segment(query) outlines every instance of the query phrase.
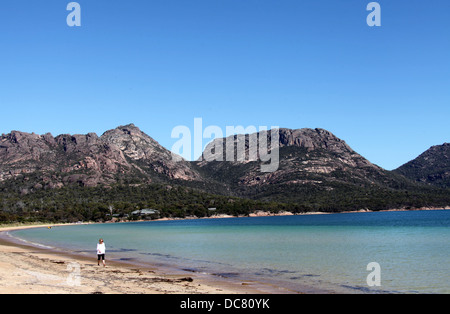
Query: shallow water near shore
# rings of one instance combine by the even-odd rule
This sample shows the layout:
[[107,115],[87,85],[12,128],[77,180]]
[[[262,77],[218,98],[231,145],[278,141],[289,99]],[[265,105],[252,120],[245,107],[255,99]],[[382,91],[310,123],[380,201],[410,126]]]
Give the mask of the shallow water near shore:
[[[263,217],[158,221],[107,224],[75,225],[50,228],[40,228],[11,231],[11,235],[29,242],[53,248],[95,257],[95,248],[99,238],[104,238],[107,249],[107,259],[169,267],[242,281],[251,280],[271,283],[299,292],[348,293],[450,293],[450,251],[448,247],[450,240],[450,210],[433,210],[429,211],[406,211]],[[372,270],[367,270],[367,265],[373,261],[380,265],[380,286],[368,286],[367,279]]]

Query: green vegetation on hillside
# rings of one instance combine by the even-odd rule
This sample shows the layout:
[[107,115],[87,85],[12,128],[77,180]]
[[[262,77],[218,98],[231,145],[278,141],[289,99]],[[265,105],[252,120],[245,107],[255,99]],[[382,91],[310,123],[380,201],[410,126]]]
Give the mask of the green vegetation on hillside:
[[133,219],[142,218],[130,215],[133,210],[150,208],[158,210],[160,213],[145,218],[179,217],[183,218],[189,216],[205,217],[217,214],[225,214],[237,216],[246,215],[259,210],[272,212],[287,211],[295,213],[314,211],[335,212],[365,209],[380,210],[400,208],[439,207],[450,204],[450,191],[438,190],[415,192],[389,190],[376,188],[372,189],[347,189],[342,185],[336,185],[334,189],[326,189],[313,185],[291,185],[277,186],[283,190],[283,198],[273,190],[260,191],[259,200],[211,194],[194,189],[175,185],[153,184],[149,185],[114,185],[110,187],[81,187],[76,185],[59,189],[42,189],[27,193],[4,185],[0,187],[0,223],[37,221],[50,222],[105,221],[113,217]]

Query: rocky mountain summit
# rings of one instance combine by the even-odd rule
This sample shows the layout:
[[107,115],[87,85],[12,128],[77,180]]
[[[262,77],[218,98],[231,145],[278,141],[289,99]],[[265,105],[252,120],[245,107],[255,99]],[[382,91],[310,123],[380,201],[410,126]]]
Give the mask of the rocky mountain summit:
[[[204,177],[221,182],[226,185],[228,190],[235,190],[238,196],[251,196],[258,199],[282,199],[302,197],[304,193],[333,191],[339,189],[351,190],[365,188],[381,187],[394,189],[412,184],[408,180],[383,169],[367,160],[352,149],[347,143],[325,129],[290,129],[282,128],[278,131],[278,156],[279,162],[277,170],[272,172],[260,172],[260,166],[265,163],[257,158],[249,158],[249,151],[251,146],[259,146],[253,142],[258,142],[266,136],[269,149],[273,143],[271,137],[272,132],[260,132],[256,134],[243,136],[232,136],[214,141],[207,145],[202,160],[197,160],[196,165]],[[244,143],[245,147],[242,158],[238,159],[235,154],[233,161],[226,162],[212,161],[207,158],[210,151],[214,151],[222,142],[224,155],[222,160],[226,160],[225,152],[227,147],[234,146]]]
[[64,134],[54,137],[49,133],[42,135],[32,134],[16,131],[0,136],[0,182],[21,176],[25,176],[25,180],[32,180],[35,188],[47,187],[54,188],[72,184],[78,184],[84,186],[95,186],[99,184],[110,184],[118,182],[138,183],[147,182],[153,182],[168,179],[194,180],[199,178],[198,174],[192,169],[187,161],[173,162],[170,152],[134,125],[130,124],[125,126],[120,126],[115,129],[107,131],[99,137],[94,133],[89,133],[85,135],[74,135]]
[[412,160],[393,171],[411,179],[415,181],[443,187],[450,187],[450,143],[443,143],[445,144],[433,146],[413,160]]

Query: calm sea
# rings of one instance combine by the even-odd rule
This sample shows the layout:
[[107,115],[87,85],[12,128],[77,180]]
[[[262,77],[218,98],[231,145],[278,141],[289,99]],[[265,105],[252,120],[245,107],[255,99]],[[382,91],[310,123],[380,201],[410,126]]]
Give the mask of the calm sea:
[[[230,278],[253,280],[274,283],[298,291],[310,286],[312,291],[347,293],[450,293],[450,210],[445,210],[425,211],[377,212],[265,217],[162,221],[109,224],[81,225],[11,231],[12,235],[27,241],[95,257],[96,242],[103,237],[107,248],[107,259],[162,265]],[[373,278],[372,269],[367,270],[367,265],[372,262],[378,263],[380,272],[376,274],[382,286],[368,286],[367,277]]]

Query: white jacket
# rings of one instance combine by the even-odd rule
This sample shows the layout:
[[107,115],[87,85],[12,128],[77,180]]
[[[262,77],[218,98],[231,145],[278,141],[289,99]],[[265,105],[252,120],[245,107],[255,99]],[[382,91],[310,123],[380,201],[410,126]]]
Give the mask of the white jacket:
[[103,243],[98,243],[97,246],[97,254],[105,254],[105,249],[106,251],[105,244]]

